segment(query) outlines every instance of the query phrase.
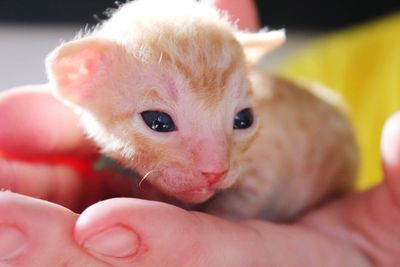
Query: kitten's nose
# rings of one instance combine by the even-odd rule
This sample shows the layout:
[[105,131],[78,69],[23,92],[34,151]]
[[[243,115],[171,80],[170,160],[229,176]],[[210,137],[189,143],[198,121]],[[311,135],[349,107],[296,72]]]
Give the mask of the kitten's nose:
[[227,174],[228,170],[224,170],[224,171],[216,173],[212,172],[202,172],[203,175],[207,180],[210,186],[213,185],[218,182]]

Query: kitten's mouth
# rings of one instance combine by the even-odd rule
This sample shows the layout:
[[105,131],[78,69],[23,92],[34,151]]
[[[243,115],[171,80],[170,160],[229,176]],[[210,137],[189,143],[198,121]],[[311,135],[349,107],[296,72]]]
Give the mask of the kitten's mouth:
[[181,200],[188,203],[200,203],[205,201],[209,199],[215,192],[215,190],[209,187],[203,187],[199,188],[196,188],[188,190],[183,191],[176,194],[176,197]]

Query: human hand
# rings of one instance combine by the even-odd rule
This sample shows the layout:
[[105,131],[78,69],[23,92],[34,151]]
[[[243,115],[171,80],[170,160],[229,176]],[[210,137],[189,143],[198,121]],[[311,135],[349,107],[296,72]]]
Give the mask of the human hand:
[[[340,266],[397,266],[400,262],[398,225],[400,221],[400,194],[399,190],[400,176],[400,115],[396,115],[389,123],[383,137],[383,155],[385,170],[385,182],[370,191],[347,196],[313,211],[292,225],[279,225],[258,221],[230,222],[205,214],[185,211],[163,203],[123,198],[107,200],[91,206],[80,215],[74,213],[62,206],[16,194],[6,192],[0,193],[0,263],[7,266],[177,266]],[[7,161],[14,166],[13,175],[21,181],[35,170],[33,163],[26,163],[32,171],[24,172],[19,168],[22,161],[14,155],[22,156],[25,150],[28,156],[73,155],[84,160],[91,159],[94,153],[90,145],[83,140],[74,116],[64,120],[66,128],[62,125],[57,129],[41,126],[41,121],[32,120],[36,108],[44,112],[44,103],[53,104],[52,111],[61,115],[63,108],[53,101],[45,90],[38,95],[28,90],[0,99],[0,108],[1,118],[1,129],[8,129],[6,125],[20,126],[19,132],[1,132],[1,146],[7,157]],[[16,142],[12,143],[11,138],[27,137],[24,132],[29,133],[33,141],[35,132],[46,136],[46,131],[56,136],[50,147],[46,142],[28,143],[23,147]],[[44,172],[38,170],[35,177],[46,176],[42,184],[51,183],[52,172],[45,170],[52,167],[47,164]],[[29,186],[38,186],[37,192],[49,193],[49,187],[43,187],[29,181],[30,185],[16,184],[29,193]],[[7,162],[2,162],[2,176],[8,172]],[[71,134],[64,144],[61,133]],[[74,201],[79,202],[82,191],[78,191]],[[82,181],[81,174],[76,172],[75,181]],[[44,124],[54,122],[51,115]],[[69,187],[69,183],[64,182],[57,185]],[[84,149],[80,150],[76,144],[81,144]],[[17,125],[11,118],[18,119]],[[22,124],[26,121],[32,124]]]
[[255,31],[259,29],[260,25],[258,17],[257,10],[255,4],[253,0],[237,0],[233,1],[229,0],[204,0],[213,6],[228,12],[231,19],[235,22],[237,22],[238,28],[242,30]]

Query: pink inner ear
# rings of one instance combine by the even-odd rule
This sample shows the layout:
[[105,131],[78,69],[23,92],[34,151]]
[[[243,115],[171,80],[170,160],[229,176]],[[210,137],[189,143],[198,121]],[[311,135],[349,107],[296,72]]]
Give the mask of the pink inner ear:
[[102,71],[106,66],[106,50],[104,46],[96,47],[89,45],[80,51],[68,51],[63,55],[59,55],[54,61],[52,65],[53,72],[59,92],[63,97],[73,102],[78,102],[82,99],[85,99],[93,95],[93,85],[101,76]]

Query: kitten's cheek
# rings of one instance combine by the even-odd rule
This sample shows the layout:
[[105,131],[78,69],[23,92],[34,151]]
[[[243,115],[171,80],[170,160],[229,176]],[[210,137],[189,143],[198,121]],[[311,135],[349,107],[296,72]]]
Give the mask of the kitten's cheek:
[[239,168],[235,167],[232,167],[229,171],[227,175],[217,184],[214,187],[214,189],[219,190],[223,190],[229,188],[236,183],[236,182],[239,178],[240,173]]

